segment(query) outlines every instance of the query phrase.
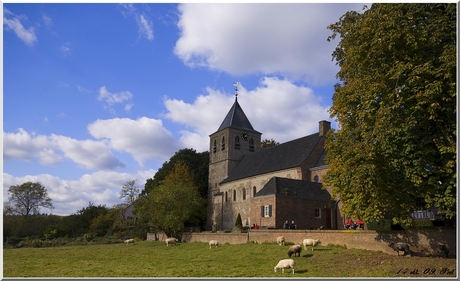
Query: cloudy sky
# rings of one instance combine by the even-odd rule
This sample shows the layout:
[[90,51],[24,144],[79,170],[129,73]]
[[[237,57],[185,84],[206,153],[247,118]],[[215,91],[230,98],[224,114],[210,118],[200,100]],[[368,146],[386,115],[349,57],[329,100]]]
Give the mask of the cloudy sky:
[[240,4],[172,4],[168,3],[116,4],[33,4],[3,3],[3,202],[8,199],[8,187],[30,181],[45,185],[54,206],[54,210],[44,209],[40,212],[69,216],[91,203],[110,207],[123,201],[118,194],[125,182],[136,179],[136,185],[142,189],[146,181],[179,149],[192,148],[199,152],[208,151],[209,135],[216,131],[235,100],[234,82],[239,82],[238,101],[256,130],[263,133],[262,138],[284,142],[317,132],[319,120],[329,120],[336,127],[328,112],[338,69],[331,55],[339,40],[326,42],[331,33],[327,26],[338,21],[341,15],[350,10],[360,11],[366,3]]

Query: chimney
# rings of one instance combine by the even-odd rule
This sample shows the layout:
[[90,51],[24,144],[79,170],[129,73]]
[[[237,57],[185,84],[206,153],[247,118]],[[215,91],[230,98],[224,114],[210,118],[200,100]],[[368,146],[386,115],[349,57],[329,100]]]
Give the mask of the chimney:
[[328,130],[329,131],[331,128],[331,122],[324,120],[323,120],[319,122],[319,136],[325,136]]

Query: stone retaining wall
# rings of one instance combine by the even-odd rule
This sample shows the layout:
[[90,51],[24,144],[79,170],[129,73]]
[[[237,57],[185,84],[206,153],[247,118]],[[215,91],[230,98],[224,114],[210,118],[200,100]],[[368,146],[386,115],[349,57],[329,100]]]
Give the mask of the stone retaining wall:
[[[422,256],[431,255],[439,255],[438,248],[439,243],[449,244],[450,250],[449,257],[456,257],[457,247],[457,234],[455,229],[435,228],[437,229],[430,229],[404,230],[399,231],[393,230],[382,231],[362,230],[272,230],[253,230],[244,233],[208,232],[184,232],[181,237],[177,237],[183,242],[207,242],[214,239],[221,243],[238,244],[252,242],[262,243],[267,242],[275,242],[278,236],[284,236],[287,242],[291,242],[299,244],[306,238],[321,239],[321,246],[327,246],[328,244],[344,246],[348,248],[353,248],[380,251],[390,254],[398,254],[388,246],[388,242],[396,242],[400,241],[408,243],[413,255],[418,255]],[[147,235],[147,240],[157,240],[163,241],[166,237],[164,234],[157,234],[157,239],[152,232]]]

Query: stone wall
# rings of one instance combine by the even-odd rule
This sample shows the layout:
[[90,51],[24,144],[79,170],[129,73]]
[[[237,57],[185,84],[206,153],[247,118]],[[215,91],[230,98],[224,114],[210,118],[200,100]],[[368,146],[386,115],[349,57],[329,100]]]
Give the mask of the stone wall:
[[[437,249],[439,243],[447,243],[450,248],[450,252],[449,256],[456,256],[457,246],[457,234],[455,229],[436,228],[436,229],[407,230],[399,231],[392,230],[384,231],[358,230],[263,230],[265,229],[253,230],[245,233],[207,232],[186,232],[180,237],[182,242],[207,242],[214,239],[221,243],[238,244],[253,242],[261,243],[268,242],[275,242],[278,236],[284,236],[287,242],[291,242],[299,244],[306,238],[321,239],[321,246],[334,245],[345,246],[350,249],[354,248],[385,252],[389,254],[398,254],[388,246],[388,242],[396,242],[400,241],[408,243],[413,255],[425,256],[428,255],[438,255]],[[161,234],[157,234],[158,240],[163,241],[166,237]],[[147,240],[155,240],[153,234],[147,234]]]

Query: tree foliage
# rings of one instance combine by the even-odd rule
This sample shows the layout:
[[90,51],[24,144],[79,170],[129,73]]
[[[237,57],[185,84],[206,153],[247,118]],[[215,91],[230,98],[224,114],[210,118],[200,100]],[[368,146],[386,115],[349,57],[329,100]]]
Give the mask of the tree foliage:
[[456,216],[456,25],[456,3],[390,3],[386,4],[374,4],[369,8],[365,7],[362,13],[351,11],[343,15],[338,22],[327,27],[334,33],[328,39],[341,38],[332,56],[340,67],[337,76],[341,82],[335,86],[331,116],[336,118],[340,126],[338,131],[330,131],[326,144],[328,169],[325,182],[333,187],[333,193],[343,200],[343,213],[369,220],[379,220],[386,214],[393,214],[395,222],[408,221],[410,212],[415,209],[436,207],[449,218]]
[[264,149],[275,146],[281,144],[273,139],[264,139],[263,141],[262,139],[261,145],[261,149]]
[[172,156],[169,161],[165,162],[162,166],[155,174],[153,178],[147,180],[144,190],[143,189],[142,194],[148,194],[157,187],[161,185],[162,182],[166,177],[173,169],[176,163],[180,162],[188,166],[192,179],[194,183],[199,189],[200,194],[203,198],[207,198],[208,186],[209,162],[209,152],[205,151],[205,152],[198,153],[193,149],[181,149]]
[[138,187],[135,186],[135,184],[136,180],[132,180],[127,182],[123,185],[121,192],[120,190],[120,194],[119,198],[121,199],[125,198],[125,202],[128,204],[132,204],[137,198],[138,197],[140,192]]
[[127,228],[126,224],[130,222],[129,220],[125,220],[122,215],[123,209],[123,205],[120,204],[112,207],[105,212],[99,212],[101,213],[91,220],[91,224],[89,226],[89,231],[95,233],[99,236],[103,236],[114,232],[115,231],[121,231]]
[[100,216],[106,215],[109,210],[105,205],[100,205],[96,206],[93,202],[89,202],[88,206],[81,209],[67,217],[66,220],[68,228],[67,230],[73,237],[81,235],[90,231],[93,220]]
[[160,185],[156,187],[146,196],[142,197],[135,202],[134,212],[143,222],[148,224],[152,229],[163,232],[169,237],[175,235],[175,233],[182,231],[186,222],[197,223],[202,219],[203,212],[202,212],[205,201],[200,195],[199,190],[195,183],[187,165],[177,162],[169,174],[161,181]]
[[14,185],[9,187],[8,192],[9,193],[8,202],[5,206],[5,213],[12,214],[18,214],[23,216],[27,218],[31,215],[38,214],[40,207],[51,209],[53,209],[53,206],[51,202],[51,198],[49,197],[46,189],[41,183],[37,182],[27,182],[20,185]]

